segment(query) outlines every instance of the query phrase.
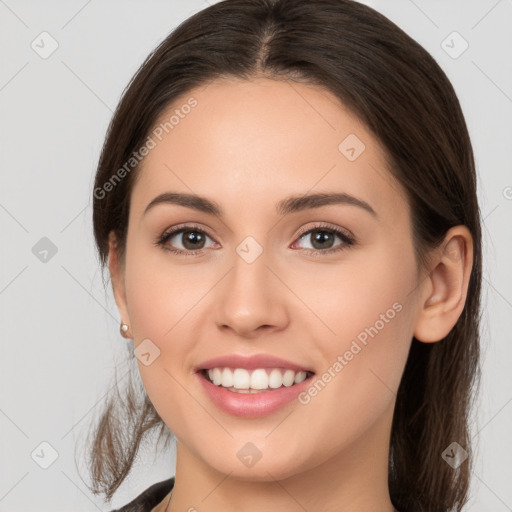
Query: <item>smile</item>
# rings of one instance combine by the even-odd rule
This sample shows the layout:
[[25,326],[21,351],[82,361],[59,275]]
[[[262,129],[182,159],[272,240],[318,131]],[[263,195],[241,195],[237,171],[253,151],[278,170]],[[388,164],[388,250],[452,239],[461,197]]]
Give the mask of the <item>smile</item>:
[[297,398],[311,383],[314,373],[309,371],[297,371],[277,367],[273,368],[256,368],[251,370],[243,368],[215,367],[198,371],[194,374],[199,380],[206,397],[217,409],[232,416],[247,418],[255,418],[269,415],[294,402],[298,403]]
[[244,393],[254,393],[274,390],[283,387],[289,387],[302,382],[312,375],[312,372],[302,371],[296,371],[284,368],[260,368],[254,369],[219,367],[203,370],[203,375],[211,381],[214,385],[223,387],[233,392]]

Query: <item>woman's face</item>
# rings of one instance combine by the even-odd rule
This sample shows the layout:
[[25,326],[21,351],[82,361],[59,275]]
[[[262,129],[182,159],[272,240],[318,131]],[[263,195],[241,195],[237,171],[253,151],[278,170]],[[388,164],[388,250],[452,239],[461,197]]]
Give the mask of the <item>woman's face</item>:
[[[365,463],[370,473],[377,470],[368,460],[387,460],[389,430],[397,391],[414,331],[419,279],[413,249],[410,212],[403,190],[386,168],[385,155],[376,138],[333,95],[317,87],[262,79],[252,81],[218,80],[185,95],[161,116],[168,128],[156,127],[131,197],[122,298],[119,302],[123,320],[130,325],[142,380],[155,409],[177,438],[181,450],[199,465],[242,479],[265,480],[286,478],[325,463],[339,467]],[[297,384],[255,393],[234,392],[208,382],[199,368],[239,368],[236,372],[215,371],[229,388],[229,374],[242,386],[258,368],[253,386],[278,386],[297,376],[291,368],[315,373]],[[209,364],[209,359],[233,356],[267,355],[286,362],[233,360]],[[166,193],[200,196],[205,201],[174,202],[154,199]],[[170,236],[159,246],[156,241],[176,227],[189,229]],[[203,202],[215,203],[217,214]]]

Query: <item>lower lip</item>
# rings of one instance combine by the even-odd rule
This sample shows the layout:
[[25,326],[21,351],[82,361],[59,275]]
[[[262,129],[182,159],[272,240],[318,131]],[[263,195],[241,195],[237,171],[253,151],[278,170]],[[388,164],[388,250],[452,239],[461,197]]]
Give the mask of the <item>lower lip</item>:
[[237,416],[251,418],[263,416],[270,414],[278,410],[297,398],[298,394],[310,385],[311,380],[311,376],[300,383],[287,387],[283,387],[270,391],[264,391],[257,393],[241,393],[230,391],[225,388],[214,384],[199,372],[195,375],[197,375],[208,395],[214,404],[226,413]]

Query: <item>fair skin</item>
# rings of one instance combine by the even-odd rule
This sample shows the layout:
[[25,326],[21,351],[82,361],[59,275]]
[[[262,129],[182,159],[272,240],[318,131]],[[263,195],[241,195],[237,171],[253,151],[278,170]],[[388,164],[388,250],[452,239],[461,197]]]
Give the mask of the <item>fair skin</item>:
[[[192,510],[257,512],[262,510],[297,511],[394,512],[388,490],[389,439],[396,394],[413,336],[424,343],[437,342],[449,333],[464,308],[472,260],[471,233],[463,226],[452,227],[441,246],[431,253],[429,272],[419,272],[413,250],[410,212],[404,191],[385,167],[385,153],[374,136],[330,93],[318,87],[265,79],[242,80],[220,80],[187,93],[169,109],[170,113],[193,95],[198,104],[146,157],[132,192],[125,261],[118,258],[114,235],[111,239],[109,264],[116,303],[136,347],[148,337],[161,353],[148,367],[137,360],[144,387],[159,415],[177,438],[176,482],[168,508],[169,495],[153,510],[174,512]],[[241,418],[222,411],[207,396],[192,369],[199,363],[219,355],[267,353],[313,368],[317,378],[350,348],[352,341],[397,302],[403,307],[307,405],[294,400],[278,411],[256,418]],[[330,204],[279,215],[274,206],[289,195],[320,193],[343,192],[367,202],[377,215],[352,204]],[[153,243],[161,234],[180,224],[195,224],[206,232],[199,254],[176,255]],[[145,207],[158,195],[170,191],[204,196],[221,206],[223,218],[175,204],[160,203],[144,214]],[[322,224],[350,232],[357,242],[351,247],[334,234],[331,245],[322,249],[311,234],[299,235]],[[235,249],[248,235],[254,238],[264,251],[249,265]],[[365,143],[365,150],[352,162],[337,147],[351,133]],[[249,441],[263,454],[251,468],[241,463],[236,453]],[[183,232],[166,241],[166,247],[191,251]],[[329,247],[344,246],[343,250],[327,253]]]

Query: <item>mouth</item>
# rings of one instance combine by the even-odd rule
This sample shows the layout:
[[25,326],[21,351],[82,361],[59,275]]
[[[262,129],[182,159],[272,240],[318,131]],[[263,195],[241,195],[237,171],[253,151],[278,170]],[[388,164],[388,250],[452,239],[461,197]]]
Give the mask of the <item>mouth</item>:
[[256,368],[252,369],[225,367],[216,367],[212,368],[204,368],[197,371],[200,376],[212,384],[231,392],[250,394],[273,392],[283,388],[290,388],[310,379],[315,373],[307,370],[295,370],[288,368],[279,367],[269,368]]

